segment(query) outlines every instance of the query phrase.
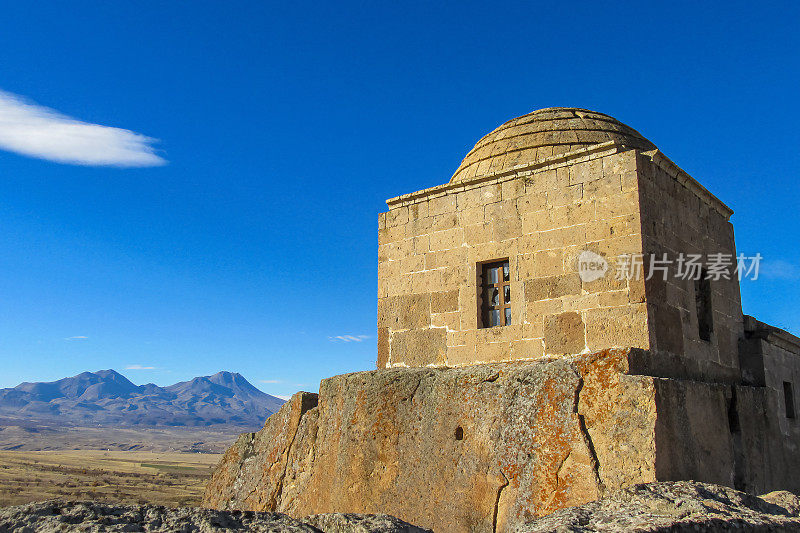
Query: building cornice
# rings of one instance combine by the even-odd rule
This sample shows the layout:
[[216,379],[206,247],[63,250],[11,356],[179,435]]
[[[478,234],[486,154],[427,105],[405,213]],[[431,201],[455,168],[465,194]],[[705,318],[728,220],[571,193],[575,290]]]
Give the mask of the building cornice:
[[[472,189],[490,183],[501,183],[534,173],[592,160],[632,149],[616,141],[602,143],[556,155],[532,162],[525,163],[503,171],[486,174],[482,176],[460,181],[448,183],[388,199],[386,202],[390,209],[410,205],[455,192]],[[683,170],[660,151],[656,150],[641,153],[649,157],[653,163],[680,183],[728,220],[734,211],[715,196],[690,175]]]
[[749,315],[744,315],[744,330],[749,337],[754,337],[762,339],[772,344],[780,347],[788,351],[796,354],[800,354],[800,338],[785,330],[762,322]]
[[387,205],[391,208],[408,205],[444,195],[449,193],[472,189],[488,183],[498,183],[510,180],[530,174],[535,171],[548,170],[617,153],[627,148],[614,140],[573,151],[567,152],[532,162],[525,163],[503,171],[486,174],[482,176],[432,187],[386,200]]
[[694,178],[682,169],[659,150],[657,148],[655,151],[643,152],[650,157],[654,164],[671,176],[675,178],[679,183],[687,188],[708,205],[712,207],[728,220],[734,211],[703,186]]

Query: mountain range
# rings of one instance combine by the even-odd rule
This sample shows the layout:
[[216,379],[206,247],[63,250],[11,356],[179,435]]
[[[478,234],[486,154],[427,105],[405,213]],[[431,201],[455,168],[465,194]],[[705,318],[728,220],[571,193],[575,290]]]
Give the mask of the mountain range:
[[152,384],[136,385],[114,370],[103,370],[95,372],[87,372],[52,382],[23,383],[13,388],[0,389],[0,417],[13,419],[38,420],[76,426],[134,426],[138,427],[227,425],[257,428],[284,403],[282,399],[266,394],[255,387],[238,373],[222,372],[163,387]]

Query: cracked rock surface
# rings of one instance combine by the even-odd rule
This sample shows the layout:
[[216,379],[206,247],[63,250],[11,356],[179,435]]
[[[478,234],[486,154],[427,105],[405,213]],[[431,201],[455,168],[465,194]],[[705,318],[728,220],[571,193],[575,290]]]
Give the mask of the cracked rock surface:
[[236,531],[265,533],[431,533],[388,515],[333,514],[310,516],[300,520],[278,513],[220,511],[198,508],[171,508],[149,505],[115,505],[90,501],[84,502],[70,502],[53,500],[12,507],[0,508],[0,533],[101,532],[209,532]]
[[538,533],[561,532],[568,533],[609,532],[665,532],[685,533],[701,531],[711,533],[736,531],[759,532],[781,532],[800,531],[800,498],[792,493],[781,491],[774,492],[758,497],[718,485],[686,481],[634,485],[616,492],[603,499],[580,506],[561,510],[542,518],[519,526],[514,530],[518,533]]
[[655,481],[655,435],[656,411],[653,378],[625,374],[626,350],[609,350],[601,353],[537,361],[479,365],[459,368],[391,368],[343,375],[323,380],[318,395],[301,392],[274,414],[259,433],[242,435],[223,457],[206,489],[204,505],[215,508],[283,512],[295,517],[323,513],[385,513],[440,533],[451,531],[502,532],[555,510],[596,500],[608,492],[632,483]]

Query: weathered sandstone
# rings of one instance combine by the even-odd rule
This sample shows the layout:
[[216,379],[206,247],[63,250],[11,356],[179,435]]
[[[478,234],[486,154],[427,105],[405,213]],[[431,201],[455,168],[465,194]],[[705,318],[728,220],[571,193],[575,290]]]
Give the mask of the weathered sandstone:
[[[456,368],[391,368],[338,376],[322,381],[319,396],[301,392],[269,419],[260,433],[242,435],[224,457],[208,485],[204,503],[212,508],[279,511],[295,516],[332,512],[385,513],[436,531],[507,531],[532,519],[566,507],[583,504],[635,483],[687,478],[729,485],[735,482],[737,459],[729,417],[732,386],[629,375],[631,362],[644,357],[638,350],[608,350],[594,354],[523,362],[500,363]],[[745,414],[739,432],[756,445],[771,428],[759,425],[757,398],[763,389],[739,387],[751,395],[739,393],[738,411]]]

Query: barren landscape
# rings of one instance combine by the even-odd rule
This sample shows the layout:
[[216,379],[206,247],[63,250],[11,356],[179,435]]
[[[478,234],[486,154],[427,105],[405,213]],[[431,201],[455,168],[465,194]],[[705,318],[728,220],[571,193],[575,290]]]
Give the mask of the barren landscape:
[[239,374],[224,372],[200,377],[163,388],[150,384],[139,387],[112,370],[85,373],[53,382],[23,383],[14,388],[0,389],[0,507],[50,499],[89,500],[119,504],[144,504],[174,506],[199,505],[204,484],[221,454],[241,432],[256,430],[282,400],[269,396],[254,387]]
[[58,451],[0,451],[0,507],[57,498],[73,500],[92,500],[117,503],[157,504],[171,506],[195,506],[199,504],[204,483],[220,456],[216,454],[139,451],[62,450]]
[[222,453],[235,439],[238,434],[249,428],[218,426],[203,428],[170,428],[164,427],[142,428],[76,427],[58,427],[51,423],[40,423],[22,420],[0,419],[0,451],[49,451],[72,450],[153,451],[194,453]]
[[89,499],[113,503],[157,504],[171,506],[199,504],[204,483],[223,452],[242,429],[226,427],[212,428],[145,428],[59,427],[22,421],[1,420],[8,426],[0,427],[0,507],[56,498],[75,500]]

